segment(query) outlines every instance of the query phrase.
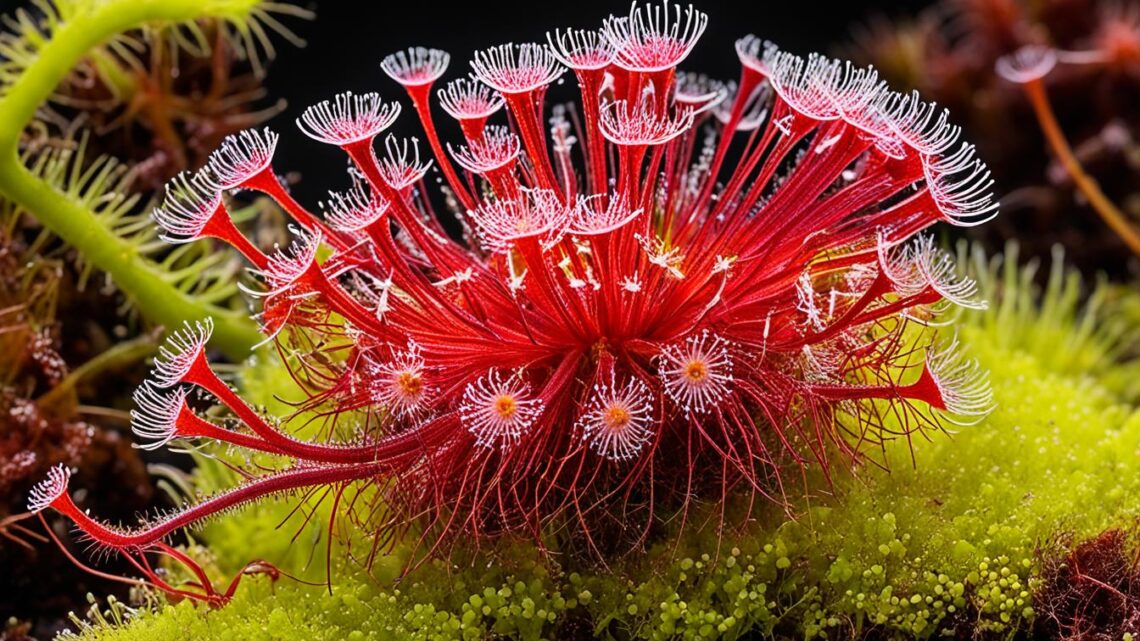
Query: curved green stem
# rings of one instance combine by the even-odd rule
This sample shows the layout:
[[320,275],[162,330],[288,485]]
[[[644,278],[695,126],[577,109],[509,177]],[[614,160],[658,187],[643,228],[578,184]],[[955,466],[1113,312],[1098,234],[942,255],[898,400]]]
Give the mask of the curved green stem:
[[109,348],[68,373],[61,382],[36,399],[37,406],[51,411],[62,405],[74,405],[79,401],[75,389],[79,383],[108,369],[140,361],[153,355],[158,349],[158,339],[154,334],[148,333],[125,342],[119,343]]
[[22,131],[83,56],[120,33],[154,22],[181,22],[206,17],[236,19],[247,15],[256,2],[248,0],[110,0],[96,3],[65,17],[39,50],[36,59],[28,65],[0,99],[0,194],[32,213],[48,229],[78,250],[89,262],[110,275],[121,290],[134,301],[149,319],[169,327],[178,327],[183,321],[212,316],[215,322],[214,343],[233,358],[244,358],[261,337],[254,323],[244,313],[207,304],[180,290],[160,267],[139,253],[138,249],[99,223],[94,213],[72,201],[26,168],[20,159],[19,142]]

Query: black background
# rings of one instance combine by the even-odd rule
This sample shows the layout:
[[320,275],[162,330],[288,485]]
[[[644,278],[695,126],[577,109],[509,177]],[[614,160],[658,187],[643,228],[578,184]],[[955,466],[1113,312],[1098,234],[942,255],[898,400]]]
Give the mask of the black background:
[[[545,41],[545,31],[560,27],[596,28],[607,15],[629,13],[628,1],[564,0],[549,2],[514,0],[491,2],[446,3],[435,0],[402,0],[398,2],[325,1],[296,3],[317,13],[314,21],[286,18],[281,21],[308,44],[297,49],[278,37],[273,38],[278,53],[265,80],[270,100],[286,99],[287,109],[267,124],[283,135],[274,166],[279,173],[290,174],[297,197],[310,207],[330,189],[345,188],[345,159],[338,150],[310,140],[298,131],[293,123],[305,107],[342,91],[379,91],[384,98],[400,100],[406,108],[392,131],[398,135],[421,135],[420,127],[402,88],[383,74],[378,63],[388,53],[417,44],[444,49],[452,54],[451,66],[441,82],[467,74],[472,51],[507,42]],[[795,52],[828,51],[849,38],[852,27],[876,15],[909,16],[929,3],[924,0],[876,0],[861,2],[823,2],[811,0],[784,0],[780,2],[694,2],[695,6],[709,15],[708,28],[692,55],[682,64],[682,69],[703,72],[716,77],[735,78],[740,71],[732,43],[743,34],[752,33]],[[436,119],[444,140],[461,140],[457,130],[436,105]],[[576,99],[572,74],[567,73],[564,86],[552,88],[550,100]],[[0,8],[5,14],[27,2],[0,0]]]
[[[441,82],[467,74],[472,51],[507,42],[544,41],[546,31],[559,27],[595,27],[609,14],[628,13],[629,2],[566,0],[555,2],[517,1],[450,4],[428,0],[404,0],[399,3],[324,2],[306,5],[318,13],[315,22],[289,20],[288,25],[308,43],[302,50],[282,44],[266,81],[270,97],[287,99],[288,109],[268,124],[283,135],[275,165],[279,172],[298,172],[301,180],[294,188],[301,201],[311,204],[329,189],[343,189],[345,159],[339,151],[308,139],[295,128],[294,120],[306,106],[342,91],[379,91],[384,98],[400,100],[406,109],[392,130],[399,135],[420,135],[419,123],[401,87],[382,73],[378,64],[385,54],[411,46],[426,46],[444,49],[452,54],[451,65]],[[919,10],[925,2],[791,2],[696,2],[695,6],[709,15],[708,28],[694,52],[681,68],[734,79],[740,70],[732,43],[739,37],[750,32],[797,52],[825,51],[848,38],[852,26],[875,15],[907,16]],[[445,140],[461,140],[449,120],[436,106],[436,120]],[[565,75],[566,85],[552,90],[551,99],[574,99],[573,74]]]

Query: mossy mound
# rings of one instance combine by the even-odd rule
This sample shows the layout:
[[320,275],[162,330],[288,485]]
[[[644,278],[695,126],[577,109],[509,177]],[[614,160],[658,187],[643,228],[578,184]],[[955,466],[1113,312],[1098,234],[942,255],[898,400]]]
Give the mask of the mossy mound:
[[[773,637],[838,638],[934,638],[967,635],[1006,637],[1029,628],[1041,558],[1067,537],[1085,538],[1110,527],[1132,524],[1140,511],[1140,476],[1134,472],[1140,451],[1140,415],[1130,404],[1132,366],[1117,363],[1125,335],[1095,310],[1109,297],[1102,290],[1079,312],[1076,281],[1055,269],[1043,296],[1034,295],[1025,273],[1010,269],[1001,274],[975,257],[975,267],[996,306],[962,319],[957,329],[964,346],[990,373],[998,408],[980,424],[912,444],[901,442],[886,447],[891,473],[868,467],[837,481],[833,497],[803,500],[793,521],[777,510],[761,511],[754,524],[725,535],[693,533],[608,569],[567,573],[539,560],[527,544],[508,545],[461,565],[429,564],[393,585],[402,559],[383,560],[367,578],[345,554],[335,554],[333,589],[251,576],[228,607],[213,611],[190,603],[164,604],[127,614],[127,625],[88,624],[80,634],[86,639],[137,641],[153,639],[474,639],[487,637],[635,639]],[[203,533],[219,568],[233,569],[252,558],[267,558],[311,580],[324,581],[323,552],[310,557],[324,525],[319,518],[291,545],[291,530],[272,532],[293,504],[261,505],[213,522]],[[279,389],[264,366],[245,387],[252,392]]]

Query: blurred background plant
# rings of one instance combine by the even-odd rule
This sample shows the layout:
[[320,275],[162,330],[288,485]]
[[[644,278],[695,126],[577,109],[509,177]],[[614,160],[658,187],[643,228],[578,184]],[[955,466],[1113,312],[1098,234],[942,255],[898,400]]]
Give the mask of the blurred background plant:
[[[266,71],[260,56],[273,56],[272,41],[264,40],[265,53],[251,49],[256,45],[236,40],[229,26],[219,20],[203,20],[181,28],[143,30],[92,50],[66,79],[41,114],[43,121],[54,121],[62,131],[79,124],[99,138],[99,152],[119,159],[132,167],[131,191],[158,191],[178,172],[199,168],[225,136],[260,124],[285,109],[285,100],[267,101],[262,81]],[[290,31],[280,31],[294,44],[302,44]]]
[[[179,319],[166,312],[173,305],[182,316],[220,315],[230,323],[222,348],[236,357],[246,353],[254,328],[236,295],[241,263],[204,243],[173,249],[158,241],[148,215],[167,180],[181,171],[198,168],[225,135],[259,124],[284,108],[284,101],[265,101],[262,82],[277,39],[302,44],[279,19],[311,17],[311,12],[289,4],[247,2],[167,3],[142,20],[131,12],[147,2],[40,1],[5,16],[0,42],[0,315],[0,555],[2,639],[48,638],[65,625],[67,613],[85,604],[88,593],[124,595],[128,587],[88,575],[76,567],[23,511],[28,487],[52,465],[62,463],[77,469],[87,488],[80,504],[127,520],[170,501],[151,479],[159,459],[142,460],[129,435],[130,392],[143,377],[161,327]],[[271,246],[282,218],[257,200],[245,215],[257,240]],[[63,522],[49,522],[57,535],[67,533]],[[124,570],[110,565],[99,568],[113,573]]]
[[[7,577],[0,601],[0,611],[48,621],[77,606],[88,591],[105,592],[112,587],[79,572],[55,546],[50,544],[38,521],[31,521],[25,511],[25,495],[34,481],[59,461],[76,469],[91,485],[84,497],[86,506],[111,509],[122,519],[151,506],[155,490],[126,429],[124,398],[104,395],[97,380],[124,380],[140,375],[132,370],[156,345],[151,335],[110,346],[105,326],[81,313],[104,295],[76,288],[74,271],[62,260],[43,257],[38,251],[43,242],[26,243],[19,213],[7,203],[0,203],[0,573]],[[78,361],[93,352],[98,352],[77,369],[68,368],[68,359]],[[66,533],[66,522],[51,520],[52,528]],[[59,318],[90,319],[76,322],[60,322]]]
[[[1135,277],[1140,263],[1125,238],[1140,231],[1140,110],[1134,108],[1140,98],[1140,6],[1121,0],[939,0],[913,18],[873,18],[854,30],[852,40],[839,51],[859,64],[873,64],[895,87],[912,88],[949,108],[993,171],[1002,200],[1002,216],[973,232],[991,248],[998,249],[1005,240],[1017,238],[1025,255],[1046,257],[1054,244],[1064,245],[1070,260],[1088,276],[1101,270],[1120,282]],[[1045,137],[1026,90],[997,71],[1001,59],[1029,47],[1055,55],[1057,66],[1042,70],[1043,89],[1077,163],[1121,213],[1128,228],[1120,234],[1094,215],[1086,190],[1079,189],[1063,154]]]

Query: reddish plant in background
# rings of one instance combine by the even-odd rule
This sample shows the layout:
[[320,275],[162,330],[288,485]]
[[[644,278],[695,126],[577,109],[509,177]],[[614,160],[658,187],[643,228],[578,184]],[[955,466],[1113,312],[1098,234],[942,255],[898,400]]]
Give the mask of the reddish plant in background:
[[[88,494],[82,504],[114,518],[129,517],[153,503],[154,489],[145,467],[124,431],[109,427],[102,417],[115,414],[106,398],[91,393],[88,383],[93,378],[104,377],[131,362],[141,362],[155,345],[152,337],[146,350],[140,341],[127,341],[75,368],[69,366],[75,351],[66,352],[65,333],[72,345],[90,336],[63,321],[78,302],[64,262],[37,254],[37,245],[25,241],[28,221],[10,206],[0,204],[0,576],[5,576],[5,589],[0,592],[0,610],[37,622],[24,627],[13,617],[0,635],[3,640],[27,626],[28,634],[41,638],[51,633],[52,617],[80,607],[89,592],[109,592],[113,587],[80,573],[67,558],[67,549],[56,550],[25,508],[27,492],[54,466],[62,464],[78,470],[76,478]],[[65,532],[70,522],[53,514],[48,520],[49,527]],[[117,561],[105,567],[116,572],[128,569]]]
[[1033,632],[1035,638],[1068,640],[1103,641],[1128,638],[1140,632],[1140,549],[1135,544],[1134,537],[1121,530],[1111,529],[1074,546],[1067,554],[1044,560],[1041,586],[1035,593],[1034,609],[1037,613]]
[[[1140,113],[1134,107],[1140,96],[1140,6],[1117,0],[1062,0],[1035,3],[1022,0],[939,0],[910,20],[876,19],[857,31],[843,55],[861,63],[875,65],[885,79],[947,105],[992,167],[1004,214],[996,224],[969,232],[995,248],[1015,237],[1026,256],[1047,257],[1057,243],[1065,246],[1067,255],[1088,277],[1103,271],[1116,278],[1133,274],[1140,249],[1140,194],[1136,177],[1140,146]],[[1027,118],[1037,120],[1041,127],[1024,127]]]
[[[381,67],[410,93],[465,237],[455,242],[434,212],[417,143],[386,138],[384,157],[375,155],[374,140],[399,116],[400,104],[350,92],[308,109],[297,122],[306,135],[342,148],[354,162],[354,188],[331,196],[320,218],[289,198],[272,176],[276,133],[250,130],[225,142],[204,171],[173,182],[155,217],[173,243],[215,237],[236,247],[257,269],[262,326],[310,397],[301,409],[356,421],[348,441],[301,440],[282,422],[264,417],[219,379],[206,357],[210,320],[186,324],[157,359],[153,378],[136,393],[135,432],[157,445],[194,438],[280,456],[285,463],[272,473],[252,469],[241,486],[135,528],[108,526],[76,508],[67,494],[67,470],[56,470],[33,495],[32,509],[52,507],[70,517],[95,546],[127,555],[150,581],[170,591],[224,602],[195,562],[163,542],[170,533],[245,502],[284,492],[329,491],[339,502],[350,483],[371,482],[379,489],[370,510],[378,547],[394,529],[416,523],[432,550],[460,532],[474,542],[501,531],[523,531],[540,541],[548,526],[564,528],[590,548],[643,541],[657,513],[683,511],[694,497],[722,498],[732,489],[783,500],[782,467],[815,463],[826,472],[835,453],[852,462],[886,438],[907,438],[939,425],[941,416],[975,419],[991,404],[985,378],[946,347],[917,344],[903,332],[951,304],[972,305],[973,282],[958,279],[948,258],[927,239],[905,242],[938,221],[970,226],[993,217],[988,172],[938,107],[888,90],[874,72],[815,55],[800,59],[750,35],[735,43],[744,68],[738,83],[722,83],[676,70],[705,29],[705,14],[669,4],[634,6],[628,16],[608,18],[600,31],[555,31],[548,45],[506,45],[475,53],[473,80],[457,80],[439,92],[442,105],[461,124],[466,142],[444,153],[427,99],[450,60],[445,52],[416,48],[387,57]],[[223,190],[260,190],[281,201],[300,227],[294,245],[266,256],[232,226]],[[544,95],[569,66],[583,92],[580,106],[557,106],[545,125]],[[145,553],[165,552],[199,577],[190,586],[168,586],[154,571]],[[193,387],[212,395],[236,417],[232,425],[208,422],[186,404]],[[509,127],[486,124],[505,105]]]
[[[1027,45],[1010,54],[999,59],[996,64],[997,73],[1008,80],[1022,85],[1032,106],[1045,138],[1077,189],[1084,195],[1089,205],[1136,256],[1140,257],[1140,233],[1133,226],[1126,213],[1118,208],[1104,193],[1095,179],[1087,173],[1065,136],[1057,119],[1045,89],[1044,79],[1059,62],[1076,57],[1083,65],[1091,55],[1099,59],[1103,52],[1064,52],[1041,46]],[[1134,35],[1136,48],[1140,51],[1140,18]]]
[[[81,126],[96,132],[92,149],[132,163],[132,190],[154,191],[179,172],[202,165],[211,151],[227,136],[266,121],[286,108],[283,100],[264,106],[266,66],[276,54],[270,34],[278,35],[297,47],[305,43],[282,23],[283,19],[312,19],[312,11],[285,3],[275,3],[249,33],[243,33],[222,20],[203,19],[189,25],[132,31],[124,34],[115,45],[94,49],[58,90],[49,120],[69,130]],[[29,146],[53,141],[37,137],[27,140]],[[261,34],[254,41],[252,32]]]

